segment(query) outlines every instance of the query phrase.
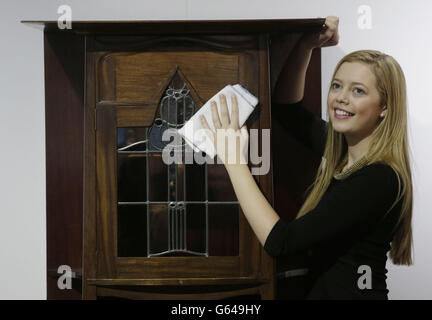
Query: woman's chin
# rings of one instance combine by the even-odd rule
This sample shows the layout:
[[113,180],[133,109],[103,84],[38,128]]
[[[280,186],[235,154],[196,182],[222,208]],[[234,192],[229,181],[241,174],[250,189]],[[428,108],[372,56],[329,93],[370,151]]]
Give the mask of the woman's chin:
[[339,133],[343,133],[342,134],[349,132],[350,128],[347,126],[338,122],[338,120],[335,121],[337,122],[332,121],[332,126],[333,130]]
[[345,126],[341,126],[335,125],[337,126],[333,126],[333,130],[336,132],[337,132],[346,136],[347,135],[351,135],[353,133],[352,128]]

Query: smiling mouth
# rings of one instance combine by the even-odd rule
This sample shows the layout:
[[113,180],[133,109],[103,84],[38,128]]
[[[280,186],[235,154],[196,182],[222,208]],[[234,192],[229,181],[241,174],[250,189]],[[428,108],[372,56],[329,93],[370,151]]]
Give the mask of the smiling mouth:
[[356,114],[352,113],[346,111],[339,108],[335,108],[334,110],[334,114],[336,118],[341,119],[343,119],[350,118]]

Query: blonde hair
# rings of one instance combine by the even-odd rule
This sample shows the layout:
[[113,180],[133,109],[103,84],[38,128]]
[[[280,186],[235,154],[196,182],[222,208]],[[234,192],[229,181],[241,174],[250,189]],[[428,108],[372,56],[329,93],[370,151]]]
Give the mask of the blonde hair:
[[[391,243],[390,257],[395,265],[412,265],[412,204],[413,200],[412,191],[412,182],[408,148],[407,125],[407,108],[406,85],[404,74],[399,64],[393,57],[374,50],[359,50],[348,54],[339,61],[332,76],[332,83],[336,73],[341,65],[345,62],[358,62],[363,63],[370,67],[376,78],[377,87],[381,100],[381,104],[387,106],[387,113],[372,133],[371,145],[366,156],[367,160],[364,165],[379,161],[383,161],[392,167],[397,175],[399,186],[398,196],[390,209],[403,197],[400,215],[394,237]],[[314,182],[308,189],[312,188],[297,216],[297,219],[316,207],[329,185],[338,168],[346,161],[347,151],[347,145],[343,134],[335,131],[329,121],[326,144],[323,157]]]

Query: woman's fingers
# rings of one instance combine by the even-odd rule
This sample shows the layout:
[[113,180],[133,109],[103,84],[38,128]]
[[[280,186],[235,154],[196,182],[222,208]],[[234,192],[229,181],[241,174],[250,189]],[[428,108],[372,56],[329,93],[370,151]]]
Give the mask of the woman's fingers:
[[212,101],[211,104],[211,110],[213,123],[215,128],[218,129],[222,127],[222,126],[217,109],[217,106],[216,102]]
[[328,16],[325,21],[325,25],[326,25],[328,29],[335,31],[337,28],[339,22],[339,18],[335,16]]
[[335,16],[330,16],[325,19],[325,23],[319,31],[306,32],[301,38],[302,43],[306,48],[313,49],[319,47],[323,47],[332,46],[337,44],[339,40],[338,27],[339,22],[339,18]]
[[330,46],[334,45],[338,43],[339,36],[338,35],[338,28],[339,18],[334,16],[330,16],[326,18],[324,25],[319,35],[319,39],[317,45],[319,47],[323,47]]
[[205,131],[206,135],[214,142],[214,136],[213,132],[209,126],[207,121],[204,115],[202,115],[200,116],[201,124],[202,126]]
[[229,112],[228,113],[227,101],[225,95],[221,94],[219,96],[221,108],[221,122],[223,127],[226,128],[230,125]]
[[238,103],[237,98],[235,94],[232,94],[231,97],[231,108],[232,106],[231,114],[231,118],[230,127],[236,130],[240,129],[239,128],[239,114]]
[[333,46],[338,44],[339,40],[339,36],[336,32],[329,40],[324,43],[323,47],[329,46]]
[[244,124],[241,128],[240,130],[242,135],[247,138],[249,137],[248,130],[246,124]]
[[228,128],[232,128],[236,130],[240,129],[239,124],[239,110],[237,96],[233,93],[231,96],[231,118],[230,120],[229,112],[225,95],[221,94],[219,95],[220,103],[220,110],[221,118],[219,115],[217,105],[215,101],[211,101],[211,110],[212,118],[215,129]]
[[326,46],[330,46],[334,45],[338,43],[339,37],[338,30],[339,18],[334,16],[330,16],[326,18],[326,20],[325,24],[327,28],[324,34],[325,41],[324,41],[322,46],[324,47]]
[[[210,138],[216,151],[216,154],[221,158],[224,163],[227,163],[225,158],[236,156],[236,160],[232,163],[236,163],[239,153],[241,162],[247,155],[248,131],[246,125],[241,126],[243,127],[239,131],[239,120],[238,103],[236,95],[234,93],[231,97],[232,112],[231,119],[231,123],[230,121],[228,108],[226,104],[226,99],[224,96],[220,96],[221,106],[221,114],[223,125],[221,123],[217,110],[217,105],[213,100],[211,103],[212,118],[216,131],[213,131],[210,127],[205,116],[201,114],[200,119],[202,127],[205,132],[206,136]],[[217,143],[218,137],[218,133],[222,133],[223,137],[228,136],[228,153],[224,150],[216,149],[219,147]],[[240,138],[240,144],[236,143]]]

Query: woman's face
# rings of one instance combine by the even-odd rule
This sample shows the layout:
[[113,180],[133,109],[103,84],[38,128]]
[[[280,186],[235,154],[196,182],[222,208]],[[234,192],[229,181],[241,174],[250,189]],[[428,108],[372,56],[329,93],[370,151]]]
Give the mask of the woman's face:
[[[376,87],[376,80],[374,75],[370,69],[366,64],[355,62],[344,62],[336,73],[330,88],[327,101],[329,118],[335,131],[339,132],[344,134],[348,142],[355,143],[370,135],[379,123],[380,119],[380,115],[383,110],[380,104],[380,98],[379,93]],[[348,116],[343,110],[349,113]]]

